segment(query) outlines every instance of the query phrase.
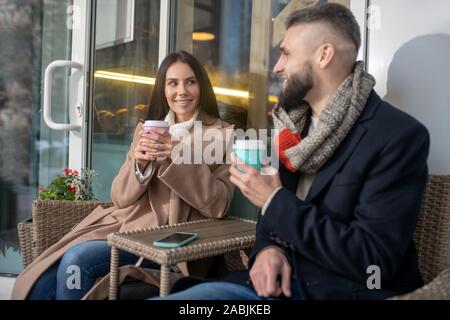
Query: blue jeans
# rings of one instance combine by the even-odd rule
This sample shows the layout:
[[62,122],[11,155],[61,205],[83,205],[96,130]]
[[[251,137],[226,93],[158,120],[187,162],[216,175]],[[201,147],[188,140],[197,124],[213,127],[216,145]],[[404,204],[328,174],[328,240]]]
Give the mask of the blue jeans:
[[282,297],[278,298],[274,297],[270,298],[263,298],[257,295],[257,294],[253,288],[247,286],[229,282],[206,282],[192,287],[186,290],[169,295],[163,298],[159,297],[151,300],[279,300],[284,299],[301,300],[301,296],[296,283],[293,279],[291,286],[291,298]]
[[[50,267],[35,283],[27,297],[30,300],[79,300],[91,289],[99,277],[103,277],[110,272],[111,249],[105,240],[83,242],[68,249],[60,260]],[[134,264],[138,261],[138,257],[130,253],[123,251],[119,251],[119,262],[120,266]],[[157,265],[149,261],[144,260],[141,266],[148,268],[160,268]]]

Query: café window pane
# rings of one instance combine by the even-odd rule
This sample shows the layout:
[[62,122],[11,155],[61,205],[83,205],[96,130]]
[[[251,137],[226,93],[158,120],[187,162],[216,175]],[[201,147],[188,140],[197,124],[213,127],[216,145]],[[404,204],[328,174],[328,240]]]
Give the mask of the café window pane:
[[214,86],[222,119],[236,125],[237,128],[267,128],[270,124],[270,112],[277,101],[277,96],[280,89],[279,79],[271,72],[279,56],[279,45],[283,37],[286,17],[296,10],[320,3],[333,2],[338,2],[348,6],[350,1],[270,0],[184,0],[176,2],[175,27],[171,36],[175,50],[185,50],[190,52],[200,60],[206,68]]
[[154,82],[158,66],[159,46],[160,0],[99,0],[97,4],[96,51],[95,63],[92,150],[92,168],[98,173],[97,180],[99,184],[94,187],[95,197],[104,200],[110,199],[110,191],[112,182],[123,162],[130,145],[134,131],[139,120],[144,120],[147,115]]

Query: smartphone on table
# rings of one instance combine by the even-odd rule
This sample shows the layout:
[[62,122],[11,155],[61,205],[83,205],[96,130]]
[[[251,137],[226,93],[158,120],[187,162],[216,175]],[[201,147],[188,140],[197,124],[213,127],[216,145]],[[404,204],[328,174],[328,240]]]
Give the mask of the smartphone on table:
[[171,248],[175,248],[183,246],[191,242],[196,239],[197,239],[197,235],[196,233],[184,232],[174,232],[160,239],[153,242],[153,245],[156,247]]

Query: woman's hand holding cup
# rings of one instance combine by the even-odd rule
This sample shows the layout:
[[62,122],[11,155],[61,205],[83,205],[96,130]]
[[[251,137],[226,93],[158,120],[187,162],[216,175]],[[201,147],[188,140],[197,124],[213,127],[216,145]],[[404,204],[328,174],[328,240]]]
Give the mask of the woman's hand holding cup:
[[139,132],[139,138],[135,148],[135,158],[141,170],[145,169],[150,161],[154,161],[157,157],[164,156],[159,154],[163,151],[169,147],[166,145],[168,141],[172,142],[171,136],[168,132],[169,126],[167,122],[161,121],[154,121],[150,120],[145,122],[143,127],[144,129]]
[[165,157],[171,158],[171,154],[173,149],[177,142],[172,137],[168,131],[161,128],[153,128],[146,136],[151,141],[146,144],[149,149],[146,155],[153,159]]

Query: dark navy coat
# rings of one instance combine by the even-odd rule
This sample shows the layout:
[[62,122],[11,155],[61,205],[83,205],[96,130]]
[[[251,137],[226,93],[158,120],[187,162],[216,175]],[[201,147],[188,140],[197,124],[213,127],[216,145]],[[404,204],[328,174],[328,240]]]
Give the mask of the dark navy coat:
[[[292,265],[293,272],[303,298],[308,299],[380,299],[414,290],[423,284],[418,267],[418,257],[412,240],[419,214],[422,195],[428,178],[427,161],[429,150],[429,134],[426,128],[412,117],[383,101],[376,93],[372,92],[360,117],[346,138],[333,155],[317,174],[305,202],[295,196],[300,175],[279,167],[283,188],[275,195],[263,217],[258,220],[256,243],[250,257],[250,268],[257,253],[269,245],[277,245],[285,250]],[[381,273],[381,289],[369,289],[366,282],[373,272],[368,272],[369,266],[379,266]]]

